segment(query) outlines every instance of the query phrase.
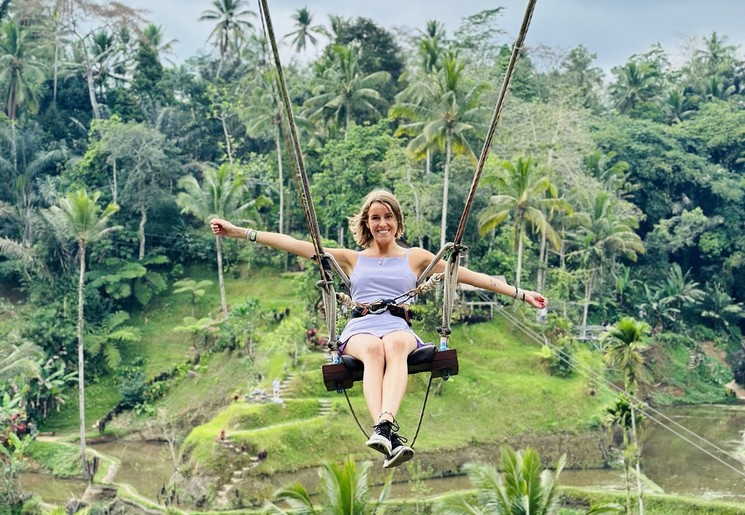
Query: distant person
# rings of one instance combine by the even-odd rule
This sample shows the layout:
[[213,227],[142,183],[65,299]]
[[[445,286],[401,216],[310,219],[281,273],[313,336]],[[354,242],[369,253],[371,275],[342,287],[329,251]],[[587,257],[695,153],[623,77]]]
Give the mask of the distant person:
[[273,384],[273,395],[276,400],[280,397],[280,391],[281,383],[279,378],[275,378],[275,379],[272,384]]
[[[423,344],[421,338],[411,330],[408,315],[410,299],[407,294],[416,286],[417,279],[431,263],[435,256],[423,248],[405,248],[396,243],[404,231],[404,222],[400,204],[394,195],[384,190],[376,190],[367,195],[359,211],[349,220],[350,228],[361,251],[341,248],[326,249],[350,278],[350,291],[352,299],[357,305],[339,338],[339,353],[353,356],[364,363],[363,390],[368,409],[374,424],[372,434],[366,444],[373,449],[385,455],[384,468],[397,466],[414,457],[414,450],[406,444],[407,440],[399,434],[399,426],[395,418],[406,390],[408,378],[407,355]],[[312,242],[298,240],[288,235],[238,227],[225,220],[216,218],[209,222],[214,235],[243,239],[289,252],[310,260],[316,251]],[[458,281],[515,298],[537,308],[545,307],[549,301],[540,294],[513,286],[487,275],[459,266]],[[447,264],[441,259],[432,272],[444,272]]]

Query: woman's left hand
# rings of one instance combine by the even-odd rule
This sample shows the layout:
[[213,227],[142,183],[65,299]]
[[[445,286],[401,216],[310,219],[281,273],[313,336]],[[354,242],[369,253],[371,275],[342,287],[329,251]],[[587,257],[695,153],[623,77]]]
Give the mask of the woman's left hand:
[[548,306],[549,302],[547,298],[536,292],[528,290],[524,290],[525,295],[524,302],[530,305],[535,308],[540,309]]

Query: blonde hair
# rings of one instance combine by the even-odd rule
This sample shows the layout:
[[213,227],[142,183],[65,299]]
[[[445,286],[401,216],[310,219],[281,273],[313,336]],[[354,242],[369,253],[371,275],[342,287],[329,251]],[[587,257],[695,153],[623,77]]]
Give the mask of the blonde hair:
[[353,234],[355,242],[363,248],[368,248],[375,241],[367,223],[370,208],[373,203],[380,203],[387,207],[395,217],[397,222],[397,227],[395,235],[396,240],[404,234],[404,224],[402,211],[399,202],[393,194],[385,190],[374,190],[367,195],[358,213],[349,219],[349,227]]

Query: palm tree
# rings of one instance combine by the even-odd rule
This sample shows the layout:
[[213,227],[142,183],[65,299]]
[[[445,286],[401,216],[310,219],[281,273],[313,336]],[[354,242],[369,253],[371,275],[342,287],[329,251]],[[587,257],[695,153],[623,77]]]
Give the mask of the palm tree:
[[624,213],[619,200],[609,193],[602,191],[595,194],[590,208],[587,212],[587,223],[579,227],[577,233],[577,243],[580,248],[572,253],[567,257],[580,257],[585,276],[585,286],[583,312],[581,325],[583,338],[587,322],[589,308],[597,280],[601,273],[607,269],[612,269],[612,265],[622,256],[635,262],[638,253],[643,253],[645,249],[640,237],[635,233],[633,228],[638,222],[634,215]]
[[421,60],[420,63],[424,74],[435,73],[441,68],[441,61],[442,57],[445,53],[445,49],[440,45],[445,41],[446,36],[444,23],[434,20],[427,20],[426,27],[417,41],[417,49]]
[[[632,402],[630,406],[632,439],[637,480],[637,491],[640,514],[643,514],[643,496],[639,460],[640,452],[633,401],[644,366],[644,359],[643,352],[647,347],[645,339],[651,330],[650,326],[645,322],[638,321],[630,317],[624,317],[603,334],[601,338],[605,346],[604,360],[608,366],[619,371],[623,375],[624,391]],[[628,471],[627,473],[627,488],[628,486]],[[623,461],[626,467],[626,460]]]
[[31,110],[35,110],[38,105],[34,91],[34,83],[42,81],[44,74],[44,70],[39,62],[34,57],[35,49],[39,47],[39,42],[35,41],[30,31],[11,19],[0,25],[0,83],[5,84],[7,89],[4,95],[5,112],[10,120],[16,120],[19,105],[27,105]]
[[249,106],[241,114],[247,121],[246,131],[250,137],[260,137],[270,135],[274,141],[278,175],[277,188],[279,203],[278,232],[283,233],[285,229],[284,213],[285,209],[284,194],[284,181],[282,153],[282,107],[275,88],[276,71],[269,70],[253,78],[257,81],[250,88]]
[[141,41],[151,47],[155,52],[157,56],[164,54],[173,54],[173,44],[179,41],[174,39],[164,42],[165,37],[161,26],[150,23],[142,32]]
[[597,55],[588,51],[584,46],[581,45],[571,50],[562,62],[563,73],[571,89],[570,91],[575,91],[581,101],[581,105],[586,108],[593,109],[598,107],[600,102],[598,96],[598,91],[602,88],[603,82],[603,72],[601,68],[591,66]]
[[254,27],[248,18],[256,16],[255,12],[245,8],[246,4],[245,0],[213,0],[212,4],[214,8],[203,11],[199,20],[216,21],[215,27],[209,35],[208,40],[215,40],[215,44],[218,48],[220,56],[216,78],[220,77],[221,71],[225,56],[231,43],[242,40],[246,31]]
[[77,336],[78,348],[78,371],[80,438],[81,456],[86,476],[91,481],[92,476],[86,456],[85,424],[84,361],[84,296],[86,261],[86,252],[88,245],[102,239],[114,230],[118,230],[121,226],[110,226],[111,217],[118,211],[119,207],[115,204],[109,204],[102,211],[98,204],[101,193],[97,191],[90,195],[84,189],[69,193],[56,204],[49,208],[49,219],[59,236],[71,238],[77,243],[79,264]]
[[325,27],[318,25],[312,27],[313,15],[306,6],[298,9],[291,17],[295,23],[296,30],[285,35],[284,39],[292,37],[291,43],[297,53],[306,51],[308,41],[315,47],[319,41],[314,34],[326,34]]
[[690,270],[683,273],[679,263],[673,263],[668,270],[665,280],[661,285],[662,299],[665,304],[674,307],[678,313],[685,307],[692,307],[700,304],[703,300],[705,295],[704,291],[699,288],[699,283],[690,278]]
[[512,216],[515,237],[514,246],[517,252],[517,266],[515,284],[518,288],[521,282],[524,241],[528,224],[540,231],[558,250],[561,241],[555,230],[548,224],[548,214],[550,210],[555,209],[571,212],[568,204],[564,199],[556,198],[557,188],[538,167],[533,159],[520,157],[515,162],[505,161],[501,164],[501,175],[489,177],[485,182],[494,183],[499,193],[491,197],[490,204],[479,213],[479,232],[484,235]]
[[471,502],[461,495],[447,498],[436,506],[435,513],[442,515],[472,515],[484,513],[499,515],[546,515],[556,513],[558,506],[558,478],[565,464],[566,457],[562,456],[557,464],[555,471],[543,470],[540,458],[536,450],[529,448],[515,452],[512,448],[506,446],[501,448],[501,475],[494,466],[483,464],[467,464],[465,468],[470,480],[476,489],[476,502]]
[[355,116],[360,115],[378,117],[382,116],[378,108],[385,102],[378,90],[390,80],[390,73],[381,70],[365,76],[360,66],[358,50],[355,46],[334,45],[330,49],[330,53],[326,62],[326,67],[316,80],[312,92],[313,96],[305,102],[304,107],[310,120],[321,122],[328,126],[342,126],[346,132]]
[[67,158],[67,152],[58,148],[48,148],[45,144],[43,133],[36,128],[19,127],[17,130],[14,123],[9,126],[0,127],[0,175],[8,185],[13,187],[12,193],[15,204],[14,214],[18,219],[21,230],[21,244],[27,247],[32,246],[32,223],[35,218],[39,201],[37,187],[37,178],[51,172]]
[[741,332],[738,326],[745,317],[745,308],[742,302],[735,302],[733,298],[728,294],[719,282],[715,282],[708,286],[704,300],[704,307],[701,313],[701,316],[711,321],[715,329],[729,336],[733,342],[739,342],[741,338]]
[[[205,223],[215,217],[239,220],[245,211],[253,205],[255,201],[243,202],[242,195],[245,191],[243,181],[234,168],[226,163],[217,168],[208,167],[204,170],[202,184],[190,175],[181,178],[178,183],[179,187],[184,190],[177,195],[177,203],[181,208],[181,213],[192,214]],[[216,236],[216,246],[218,274],[222,311],[226,318],[228,313],[223,272],[223,262],[221,241],[220,237]]]
[[621,67],[615,67],[612,71],[617,75],[617,81],[610,86],[610,92],[616,107],[620,113],[628,113],[640,104],[654,99],[659,92],[660,72],[654,64],[646,61],[630,61]]
[[394,116],[400,116],[408,120],[399,130],[411,135],[418,134],[408,143],[407,150],[414,156],[424,156],[434,143],[445,152],[441,221],[440,226],[440,248],[444,247],[446,239],[450,173],[450,166],[454,154],[466,155],[475,160],[475,155],[468,141],[468,136],[473,136],[483,125],[484,108],[479,99],[487,84],[479,83],[466,92],[463,89],[465,78],[463,73],[465,66],[456,53],[450,52],[442,56],[442,66],[436,76],[424,80],[404,93],[400,94],[390,113]]
[[[342,466],[326,463],[319,468],[321,483],[320,489],[324,494],[320,507],[316,509],[311,500],[310,495],[303,485],[298,483],[281,488],[274,493],[272,501],[265,506],[265,513],[284,514],[364,515],[372,513],[378,513],[382,503],[388,497],[392,475],[388,477],[376,503],[372,504],[368,480],[369,470],[372,462],[363,462],[358,468],[353,458],[349,455]],[[273,502],[284,502],[289,506],[289,510],[284,510]]]

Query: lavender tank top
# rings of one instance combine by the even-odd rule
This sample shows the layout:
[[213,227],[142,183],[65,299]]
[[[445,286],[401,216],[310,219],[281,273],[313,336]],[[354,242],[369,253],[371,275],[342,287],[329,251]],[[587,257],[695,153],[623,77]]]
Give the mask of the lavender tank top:
[[[370,303],[381,300],[393,299],[397,304],[409,304],[409,299],[397,299],[402,295],[415,287],[417,278],[409,266],[408,250],[404,256],[396,257],[379,258],[371,257],[360,254],[350,277],[350,289],[351,297],[355,302],[364,303]],[[369,314],[365,316],[352,319],[348,322],[339,338],[340,343],[344,344],[355,334],[366,333],[381,337],[394,331],[402,331],[412,332],[420,345],[422,340],[413,332],[404,319],[395,316],[386,311],[379,314]],[[344,348],[339,348],[342,353]]]

